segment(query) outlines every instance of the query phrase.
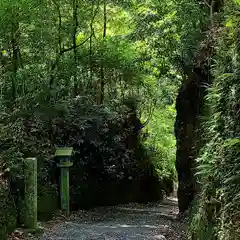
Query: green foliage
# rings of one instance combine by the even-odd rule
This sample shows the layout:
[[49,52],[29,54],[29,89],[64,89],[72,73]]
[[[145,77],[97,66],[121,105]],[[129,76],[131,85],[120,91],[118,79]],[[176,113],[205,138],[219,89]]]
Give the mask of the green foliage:
[[[106,10],[103,1],[76,0],[76,4],[65,0],[46,0],[37,2],[30,0],[0,1],[0,144],[1,148],[0,163],[5,162],[10,169],[11,190],[19,201],[16,207],[21,209],[21,201],[17,198],[23,198],[23,181],[22,162],[25,157],[38,157],[39,207],[40,214],[45,214],[42,208],[43,202],[48,201],[42,195],[46,192],[53,196],[57,177],[56,169],[52,157],[56,146],[74,146],[75,176],[81,176],[73,181],[72,193],[77,197],[73,201],[77,202],[87,196],[85,203],[89,203],[90,190],[99,194],[99,186],[117,190],[116,186],[104,184],[110,180],[117,185],[121,182],[121,190],[127,185],[136,186],[136,196],[128,196],[127,199],[136,200],[146,191],[146,198],[160,189],[160,182],[149,174],[149,170],[157,172],[160,178],[176,178],[174,169],[175,147],[172,128],[175,114],[172,107],[178,87],[182,78],[173,61],[178,54],[178,50],[183,48],[181,38],[186,33],[181,29],[182,22],[178,23],[178,4],[173,1],[165,1],[157,3],[153,1],[106,1]],[[140,120],[151,120],[147,126],[149,134],[144,144],[140,134],[141,125]],[[151,178],[153,189],[139,189],[141,177]],[[134,106],[128,103],[128,99],[134,99]],[[103,183],[97,186],[93,182]],[[130,187],[129,195],[134,191]],[[133,184],[128,184],[132,178]]]
[[147,137],[145,144],[151,154],[151,158],[157,172],[160,178],[165,178],[165,177],[176,180],[175,163],[175,154],[176,150],[175,145],[175,139],[173,131],[173,128],[175,116],[175,111],[173,106],[164,106],[160,109],[154,110],[152,118],[146,129]]
[[16,226],[17,219],[16,218],[16,207],[14,203],[13,197],[8,188],[7,183],[7,182],[1,180],[0,183],[0,202],[1,206],[0,223],[0,238],[4,240],[7,239],[5,240],[9,239],[7,237],[8,233],[14,230]]
[[210,89],[207,98],[207,111],[206,115],[207,121],[205,124],[205,138],[206,144],[198,161],[198,178],[201,185],[201,191],[195,213],[192,217],[190,232],[194,239],[217,239],[232,240],[239,239],[240,235],[239,230],[239,218],[240,200],[239,195],[240,149],[239,138],[240,134],[239,109],[240,96],[239,73],[239,66],[238,29],[238,24],[232,23],[232,19],[237,22],[240,20],[235,16],[239,10],[239,5],[231,2],[226,5],[225,14],[225,25],[216,47],[217,53],[215,60],[215,66],[213,70],[214,76],[214,80],[213,85]]

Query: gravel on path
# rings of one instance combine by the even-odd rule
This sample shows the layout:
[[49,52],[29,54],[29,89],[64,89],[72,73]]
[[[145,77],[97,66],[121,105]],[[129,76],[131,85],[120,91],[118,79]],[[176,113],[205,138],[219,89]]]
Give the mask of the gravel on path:
[[163,203],[135,204],[131,204],[107,207],[102,207],[94,209],[90,211],[79,211],[71,215],[71,217],[47,230],[43,235],[39,237],[39,240],[146,240],[186,240],[186,227],[184,223],[176,219],[178,213],[177,200],[173,198],[167,198]]

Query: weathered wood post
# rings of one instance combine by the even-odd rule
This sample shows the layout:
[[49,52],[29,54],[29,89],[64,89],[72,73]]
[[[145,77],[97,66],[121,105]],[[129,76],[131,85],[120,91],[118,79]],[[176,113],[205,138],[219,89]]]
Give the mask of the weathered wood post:
[[24,171],[25,183],[24,204],[24,226],[27,228],[32,229],[36,229],[37,227],[37,159],[35,158],[26,158],[24,161]]
[[64,210],[66,215],[69,216],[70,212],[69,201],[69,169],[73,164],[71,160],[71,159],[73,148],[57,148],[55,154],[56,159],[57,157],[57,166],[60,167],[60,193],[61,205],[61,209]]

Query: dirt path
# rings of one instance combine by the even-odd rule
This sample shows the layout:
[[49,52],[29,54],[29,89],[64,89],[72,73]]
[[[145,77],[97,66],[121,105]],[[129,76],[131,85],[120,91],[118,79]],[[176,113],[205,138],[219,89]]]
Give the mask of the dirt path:
[[149,204],[130,204],[111,207],[103,207],[94,209],[90,211],[80,211],[74,214],[67,220],[56,225],[51,229],[44,233],[38,240],[118,240],[143,240],[147,239],[164,240],[185,240],[186,238],[184,233],[185,229],[185,224],[175,219],[177,214],[177,204],[176,199],[170,198],[161,203]]

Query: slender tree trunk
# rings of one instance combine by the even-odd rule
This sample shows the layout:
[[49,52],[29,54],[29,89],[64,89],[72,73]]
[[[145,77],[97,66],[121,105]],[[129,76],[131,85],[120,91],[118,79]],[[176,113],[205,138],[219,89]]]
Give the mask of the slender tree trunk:
[[17,73],[19,66],[19,55],[20,49],[18,43],[19,45],[19,36],[20,38],[19,31],[19,24],[16,18],[16,17],[13,16],[12,26],[11,39],[12,57],[12,95],[13,105],[15,105],[17,96],[17,90],[16,83]]
[[118,79],[117,74],[115,69],[114,69],[112,74],[110,75],[112,75],[111,82],[111,97],[114,99],[118,98],[117,97],[117,87]]
[[77,52],[76,37],[78,25],[78,14],[77,10],[78,10],[77,0],[73,0],[73,23],[74,27],[73,28],[73,38],[72,36],[74,55],[74,72],[73,70],[74,77],[73,75],[74,81],[74,86],[73,93],[74,97],[76,97],[78,93],[77,73]]
[[92,3],[91,16],[90,29],[89,54],[89,72],[88,77],[89,75],[89,80],[86,85],[86,91],[89,92],[89,87],[94,95],[96,96],[96,102],[98,102],[98,91],[95,90],[98,89],[98,81],[97,83],[93,83],[93,74],[94,70],[93,55],[93,40],[95,35],[94,34],[94,21],[99,9],[99,6],[100,0],[97,0],[96,3],[96,8],[94,7],[95,5],[93,0]]
[[52,98],[51,94],[51,90],[53,89],[55,74],[55,70],[60,59],[62,48],[62,40],[61,36],[62,22],[62,17],[59,2],[58,4],[57,0],[52,0],[53,4],[54,4],[57,11],[58,17],[58,45],[56,49],[56,59],[54,64],[52,65],[51,70],[49,85],[50,89],[50,98],[49,100],[53,99]]
[[[103,104],[104,98],[105,81],[103,61],[103,55],[101,60],[100,77],[100,95],[99,104]],[[103,28],[103,40],[104,40],[106,36],[107,24],[107,5],[106,0],[104,0],[104,11]]]
[[94,31],[93,27],[94,11],[94,1],[92,1],[92,19],[90,24],[90,28],[91,34],[89,44],[89,60],[90,76],[90,81],[92,85],[92,79],[93,79],[92,77],[93,73],[92,58],[92,51],[93,35],[93,31]]
[[[56,69],[61,56],[62,48],[63,48],[62,43],[61,31],[62,27],[62,16],[60,7],[60,3],[56,0],[52,0],[53,4],[54,4],[57,11],[58,17],[58,45],[56,49],[56,59],[54,64],[52,65],[51,70],[49,86],[50,88],[49,97],[48,99],[51,104],[55,101],[55,97],[52,95],[53,85],[54,87],[55,71]],[[48,129],[49,139],[52,141],[54,141],[53,136],[54,136],[53,132],[52,119],[51,113],[48,118]]]

